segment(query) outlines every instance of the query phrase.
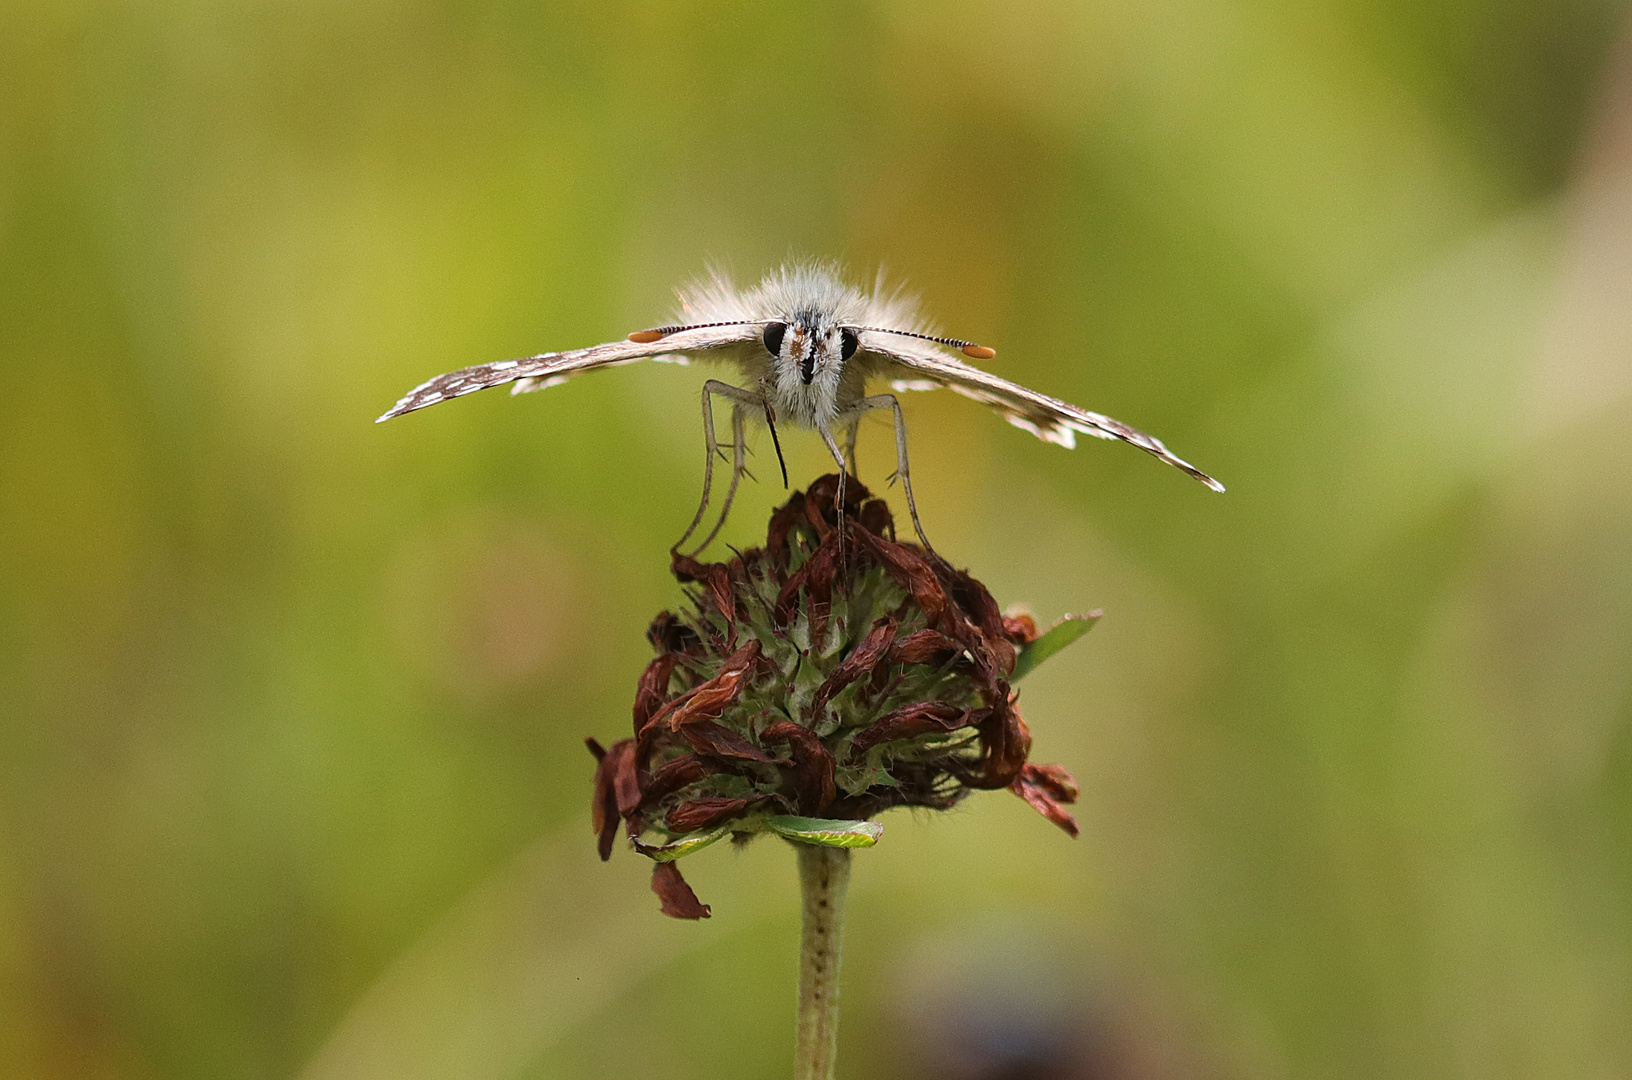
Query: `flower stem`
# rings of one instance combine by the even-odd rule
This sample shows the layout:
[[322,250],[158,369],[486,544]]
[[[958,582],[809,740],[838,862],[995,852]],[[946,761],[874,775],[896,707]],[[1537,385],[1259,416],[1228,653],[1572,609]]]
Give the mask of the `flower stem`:
[[835,1067],[844,904],[850,874],[851,854],[849,849],[797,843],[803,914],[800,959],[798,1018],[795,1063],[795,1080],[833,1080]]

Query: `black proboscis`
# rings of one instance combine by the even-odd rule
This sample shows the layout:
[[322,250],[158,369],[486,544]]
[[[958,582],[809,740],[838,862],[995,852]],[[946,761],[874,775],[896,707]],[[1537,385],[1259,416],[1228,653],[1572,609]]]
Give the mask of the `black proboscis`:
[[774,412],[768,402],[765,405],[765,416],[773,442],[773,446],[777,455],[785,490],[789,488],[788,474],[776,430]]

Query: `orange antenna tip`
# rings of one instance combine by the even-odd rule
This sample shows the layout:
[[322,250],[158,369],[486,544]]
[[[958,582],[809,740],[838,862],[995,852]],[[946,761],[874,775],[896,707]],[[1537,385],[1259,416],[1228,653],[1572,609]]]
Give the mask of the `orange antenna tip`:
[[665,336],[664,332],[660,330],[644,330],[628,334],[628,340],[635,343],[645,344],[657,342]]
[[961,351],[966,355],[972,358],[984,360],[988,360],[996,357],[996,350],[985,346],[973,344],[965,344]]

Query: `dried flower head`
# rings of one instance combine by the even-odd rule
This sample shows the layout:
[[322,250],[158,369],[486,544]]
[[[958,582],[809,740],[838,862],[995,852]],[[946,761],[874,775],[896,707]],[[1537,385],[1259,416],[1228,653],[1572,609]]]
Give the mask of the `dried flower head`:
[[661,613],[647,634],[658,653],[639,679],[633,710],[635,735],[606,748],[587,740],[598,761],[592,815],[602,858],[609,858],[621,822],[636,849],[657,861],[653,883],[667,914],[690,919],[708,916],[673,861],[730,834],[742,839],[766,830],[803,843],[850,847],[874,844],[882,829],[869,819],[896,805],[949,809],[974,789],[1010,788],[1073,837],[1078,826],[1066,807],[1078,797],[1076,782],[1064,767],[1028,763],[1031,738],[1010,683],[1086,630],[1099,613],[1066,620],[1042,636],[1029,616],[1005,617],[983,584],[912,545],[895,541],[892,514],[851,478],[842,515],[834,507],[838,477],[830,474],[773,513],[765,545],[722,563],[702,563],[675,552],[672,571],[687,588],[691,607],[681,614]]

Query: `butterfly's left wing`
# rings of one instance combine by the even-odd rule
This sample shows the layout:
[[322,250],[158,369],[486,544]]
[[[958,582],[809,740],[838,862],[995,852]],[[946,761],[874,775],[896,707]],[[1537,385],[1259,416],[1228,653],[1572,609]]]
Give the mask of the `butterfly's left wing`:
[[616,341],[580,349],[478,365],[440,375],[411,390],[375,422],[381,422],[403,414],[490,387],[514,383],[513,393],[553,386],[587,370],[621,365],[657,357],[683,357],[758,338],[764,329],[755,323],[735,326],[701,328],[673,333],[655,342]]
[[861,349],[893,362],[894,367],[884,365],[897,389],[922,389],[925,382],[942,385],[960,394],[988,405],[1016,426],[1052,443],[1074,448],[1076,433],[1127,442],[1191,475],[1215,491],[1225,491],[1223,484],[1170,452],[1160,440],[1102,414],[1090,412],[975,368],[924,343],[896,336],[864,331],[861,335]]

